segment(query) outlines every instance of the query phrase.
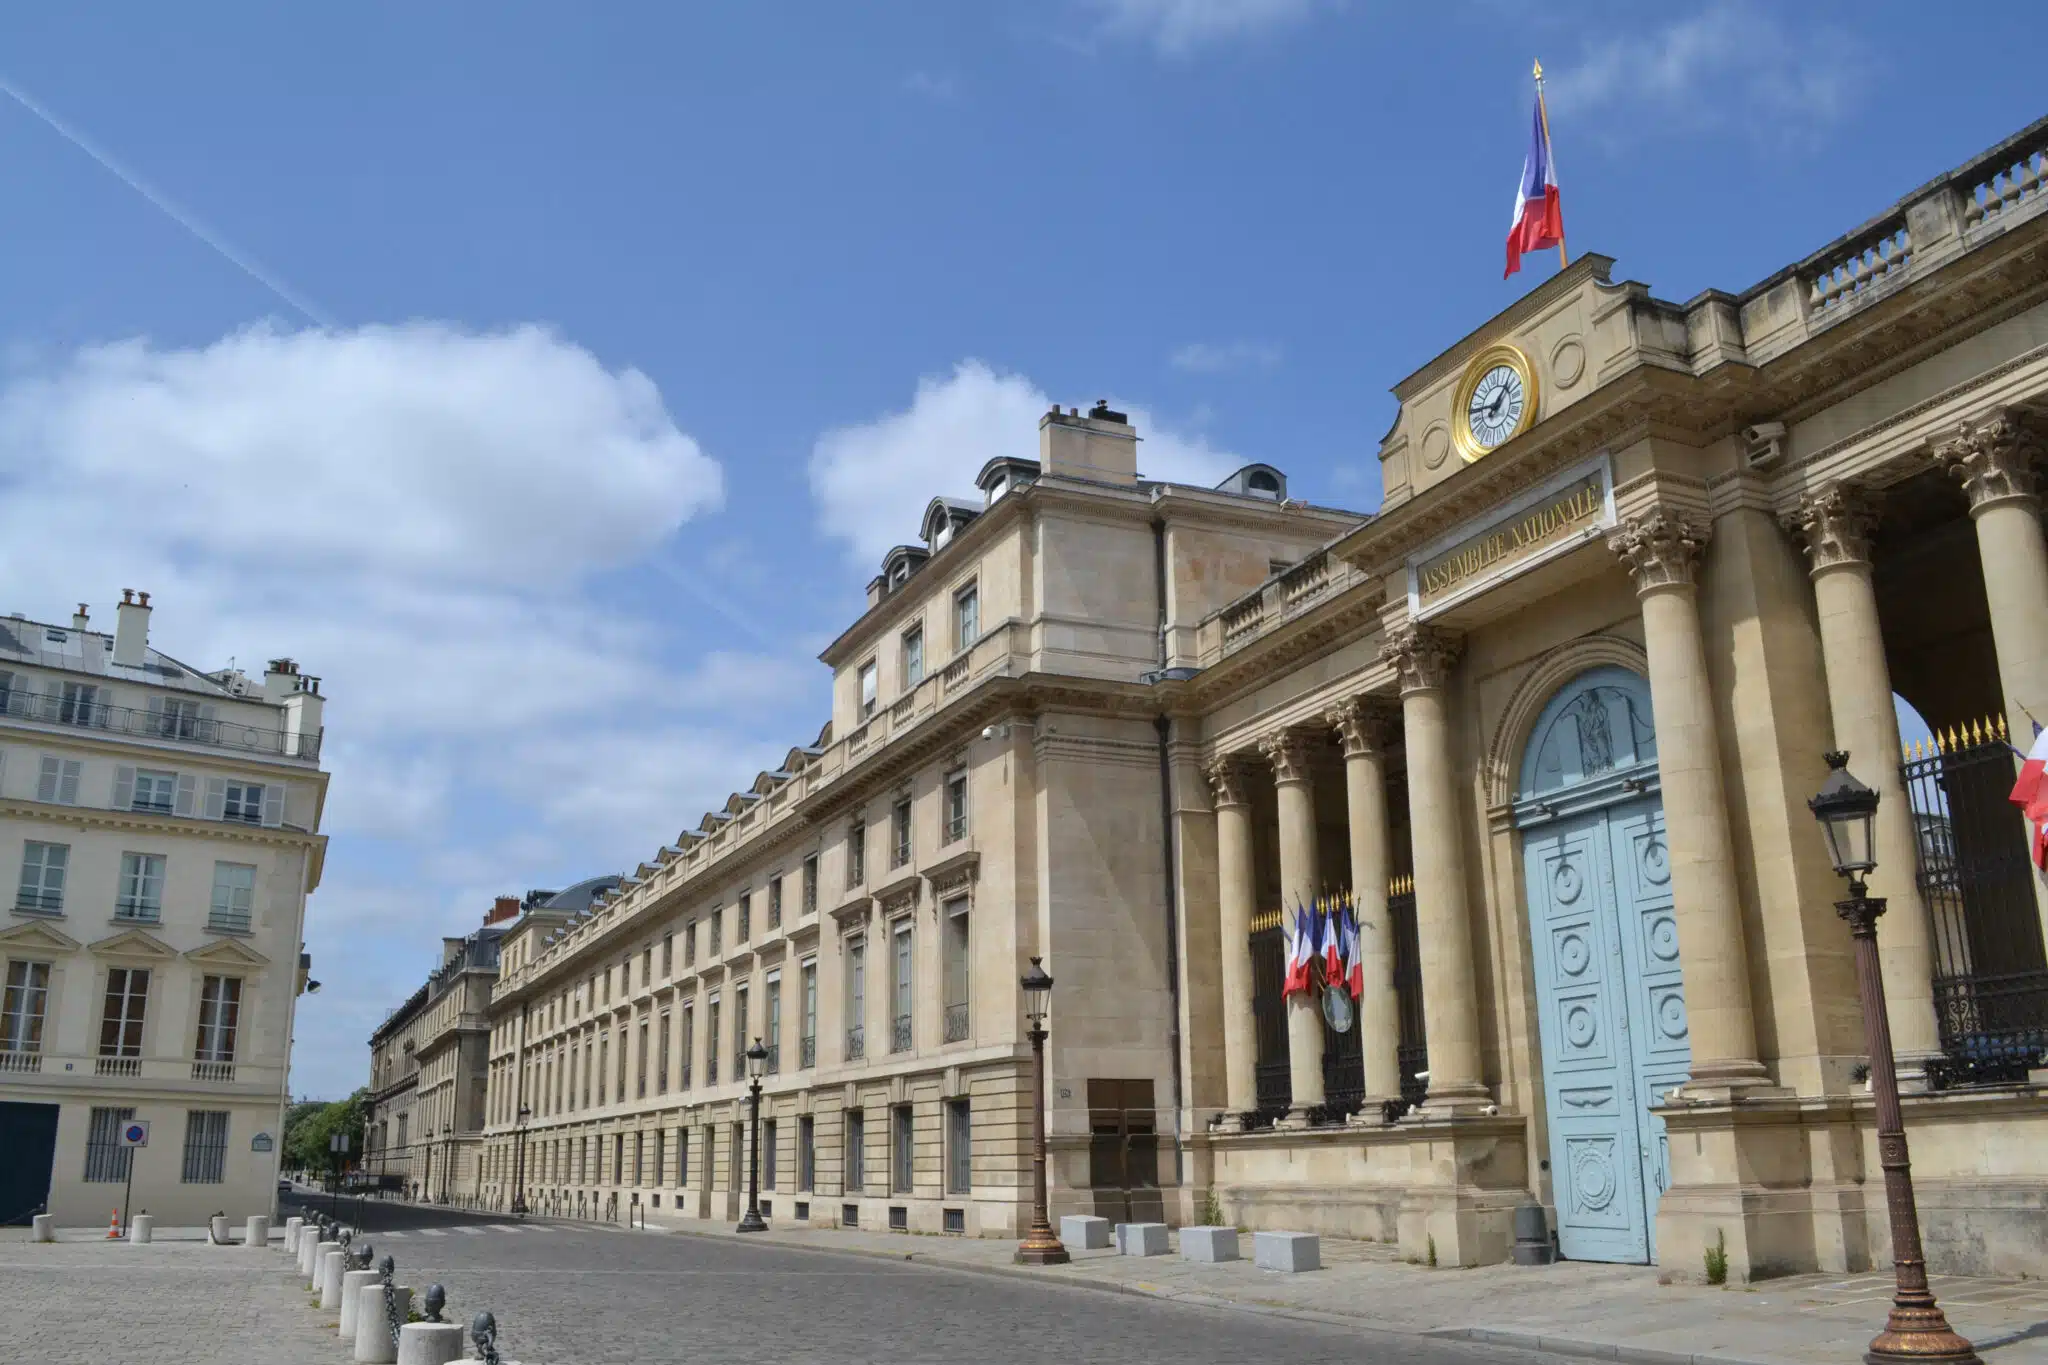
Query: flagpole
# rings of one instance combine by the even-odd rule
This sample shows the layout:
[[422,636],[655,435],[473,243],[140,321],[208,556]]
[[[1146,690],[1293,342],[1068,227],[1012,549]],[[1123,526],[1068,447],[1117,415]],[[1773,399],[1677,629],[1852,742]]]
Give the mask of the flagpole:
[[[1543,71],[1539,60],[1535,60],[1533,70],[1538,99],[1539,113],[1543,130],[1545,157],[1554,169],[1554,161],[1547,115],[1547,104],[1544,93]],[[1560,270],[1568,266],[1568,257],[1561,223],[1558,247],[1560,256]]]

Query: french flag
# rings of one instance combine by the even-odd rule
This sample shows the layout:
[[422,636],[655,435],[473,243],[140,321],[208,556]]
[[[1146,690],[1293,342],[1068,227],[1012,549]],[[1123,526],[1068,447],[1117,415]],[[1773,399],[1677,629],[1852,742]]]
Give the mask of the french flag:
[[1297,902],[1287,937],[1286,972],[1283,983],[1283,997],[1311,991],[1312,986],[1311,965],[1319,949],[1317,928],[1318,918]]
[[1517,192],[1513,220],[1507,240],[1504,279],[1519,271],[1522,253],[1560,245],[1564,239],[1560,197],[1552,157],[1544,107],[1540,87],[1532,119],[1532,139]]
[[2037,726],[2033,743],[2024,761],[2016,783],[2010,794],[2010,800],[2021,807],[2026,818],[2033,825],[2030,851],[2034,864],[2043,871],[2048,871],[2048,730]]
[[1355,1001],[1362,998],[1363,986],[1362,940],[1355,902],[1348,898],[1341,920],[1343,944],[1343,975],[1341,979]]
[[1335,985],[1344,981],[1344,926],[1346,913],[1340,901],[1328,901],[1323,908],[1322,923],[1324,970],[1324,982]]

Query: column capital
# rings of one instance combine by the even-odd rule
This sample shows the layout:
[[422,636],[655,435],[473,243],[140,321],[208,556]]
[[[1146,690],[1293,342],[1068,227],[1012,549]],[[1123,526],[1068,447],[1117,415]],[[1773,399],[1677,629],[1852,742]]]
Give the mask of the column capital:
[[1325,712],[1325,719],[1339,737],[1345,758],[1384,753],[1392,728],[1392,718],[1385,703],[1369,696],[1349,697],[1331,707]]
[[1877,520],[1874,501],[1867,493],[1850,485],[1835,483],[1803,498],[1794,513],[1785,519],[1786,528],[1802,539],[1809,555],[1813,572],[1846,565],[1869,564],[1871,535]]
[[2040,429],[2012,409],[2001,409],[1979,419],[1962,422],[1948,439],[1935,442],[1928,451],[1932,460],[1958,480],[1969,499],[1973,515],[1993,505],[2015,500],[2032,500],[2039,495],[2039,480],[2033,465],[2044,447]]
[[1629,520],[1608,535],[1607,546],[1631,571],[1639,597],[1665,587],[1693,585],[1700,555],[1710,535],[1709,529],[1673,512],[1656,510]]
[[1295,730],[1286,730],[1259,740],[1259,750],[1273,766],[1276,784],[1308,783],[1311,779],[1312,748],[1307,735]]
[[1397,670],[1401,694],[1442,688],[1462,648],[1462,642],[1456,637],[1431,627],[1409,623],[1396,626],[1388,631],[1380,650],[1380,661],[1392,664]]
[[1250,802],[1246,786],[1246,763],[1242,756],[1234,753],[1219,756],[1204,766],[1204,772],[1211,787],[1215,806],[1219,808],[1247,806]]

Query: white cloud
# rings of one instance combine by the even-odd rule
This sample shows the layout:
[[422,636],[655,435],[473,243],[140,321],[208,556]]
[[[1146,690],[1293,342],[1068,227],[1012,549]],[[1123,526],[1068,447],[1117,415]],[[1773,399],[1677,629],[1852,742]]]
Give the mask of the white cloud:
[[1214,374],[1259,369],[1271,369],[1279,365],[1283,356],[1280,347],[1271,343],[1240,340],[1222,344],[1194,343],[1178,348],[1169,359],[1174,368],[1193,373]]
[[[910,406],[863,423],[827,431],[816,443],[810,464],[810,483],[824,533],[845,542],[857,564],[874,568],[890,547],[915,540],[922,511],[934,495],[975,496],[973,478],[987,461],[998,456],[1038,460],[1038,420],[1051,406],[1048,396],[1024,376],[999,372],[977,359],[959,362],[949,376],[921,378]],[[1139,472],[1153,479],[1213,484],[1244,462],[1211,448],[1203,437],[1178,434],[1159,428],[1145,409],[1113,400],[1139,429]]]
[[1852,35],[1834,31],[1798,31],[1749,0],[1714,0],[1698,12],[1651,31],[1621,35],[1590,45],[1579,61],[1547,72],[1549,107],[1554,120],[1574,122],[1595,139],[1617,147],[1658,126],[1693,133],[1734,127],[1764,142],[1805,142],[1846,116],[1862,93],[1869,70],[1863,47]]
[[1108,36],[1148,41],[1163,55],[1179,57],[1201,48],[1275,30],[1303,21],[1326,0],[1085,0],[1089,7],[1101,15],[1101,30]]

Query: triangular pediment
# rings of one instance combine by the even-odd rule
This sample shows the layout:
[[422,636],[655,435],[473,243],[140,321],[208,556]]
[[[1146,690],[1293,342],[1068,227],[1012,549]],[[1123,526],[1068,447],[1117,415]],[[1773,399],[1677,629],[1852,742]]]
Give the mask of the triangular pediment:
[[189,960],[206,965],[228,967],[260,968],[270,965],[270,960],[235,938],[220,938],[183,954]]
[[82,945],[77,941],[41,921],[29,921],[0,932],[0,948],[25,952],[60,953],[75,951]]
[[176,950],[143,930],[135,928],[92,943],[89,950],[96,955],[155,960],[168,960],[178,956]]

